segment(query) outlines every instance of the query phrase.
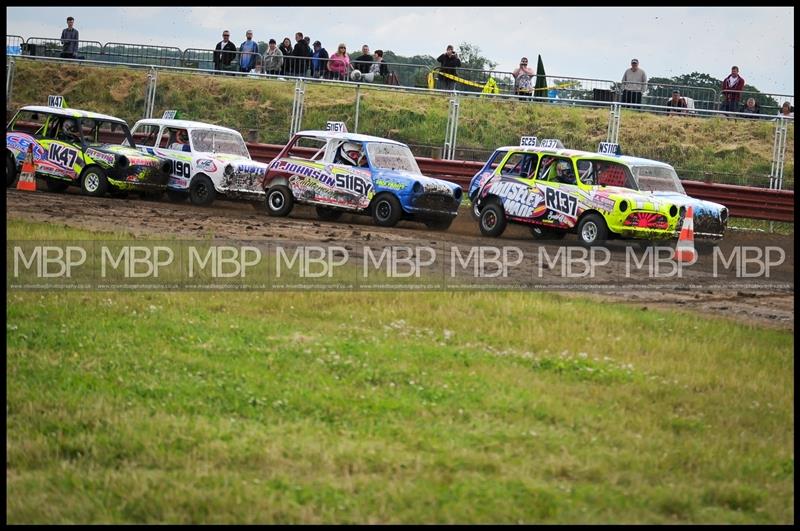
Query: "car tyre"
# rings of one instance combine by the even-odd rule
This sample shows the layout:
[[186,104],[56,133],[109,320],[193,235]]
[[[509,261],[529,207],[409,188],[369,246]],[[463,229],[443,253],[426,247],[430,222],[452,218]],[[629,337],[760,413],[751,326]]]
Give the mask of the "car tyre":
[[587,247],[595,246],[604,244],[608,238],[608,229],[605,220],[598,213],[589,213],[580,220],[577,229],[578,239],[581,244]]
[[318,218],[323,221],[334,221],[338,220],[342,216],[344,212],[340,210],[336,210],[328,207],[317,206],[316,211]]
[[186,201],[189,196],[188,192],[184,191],[176,190],[167,188],[166,194],[169,200],[173,202],[180,203]]
[[204,175],[197,175],[192,180],[189,189],[189,196],[191,203],[197,206],[209,206],[215,199],[216,193],[211,179]]
[[291,190],[285,185],[272,186],[267,192],[265,201],[268,214],[275,217],[284,217],[289,214],[293,207],[294,199]]
[[400,203],[396,196],[388,193],[384,193],[379,195],[373,200],[372,209],[372,216],[376,225],[384,227],[393,227],[399,222],[402,216],[402,211]]
[[108,191],[109,185],[105,172],[102,168],[93,165],[88,167],[83,171],[81,179],[81,190],[83,194],[95,197],[103,197],[106,193]]
[[479,227],[482,234],[489,237],[499,237],[504,231],[507,225],[507,221],[502,204],[497,200],[492,200],[481,209],[481,213],[479,221]]
[[7,188],[13,185],[17,178],[17,169],[16,164],[13,158],[7,155]]
[[46,186],[48,191],[55,193],[61,193],[67,190],[69,186],[68,182],[56,179],[48,178],[45,181]]

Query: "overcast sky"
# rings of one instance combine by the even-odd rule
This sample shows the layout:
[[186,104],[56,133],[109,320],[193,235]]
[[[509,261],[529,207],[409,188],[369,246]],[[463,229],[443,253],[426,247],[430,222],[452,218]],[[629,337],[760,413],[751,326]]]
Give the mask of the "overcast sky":
[[577,77],[618,80],[635,56],[649,77],[670,77],[697,71],[722,79],[730,72],[730,67],[737,64],[744,79],[764,93],[794,94],[794,7],[707,7],[703,8],[635,7],[563,7],[500,8],[444,7],[432,8],[415,6],[407,8],[332,7],[258,7],[254,8],[170,7],[158,8],[122,7],[7,7],[7,34],[29,37],[59,37],[67,16],[74,15],[81,39],[108,42],[124,42],[193,48],[214,48],[224,28],[230,30],[234,44],[242,43],[246,29],[253,29],[255,40],[281,39],[298,31],[317,39],[332,53],[339,41],[346,43],[351,53],[367,43],[372,50],[381,48],[405,56],[429,54],[436,57],[450,44],[470,43],[479,46],[483,55],[498,63],[497,70],[512,70],[524,54],[535,68],[537,54],[541,54],[548,76]]

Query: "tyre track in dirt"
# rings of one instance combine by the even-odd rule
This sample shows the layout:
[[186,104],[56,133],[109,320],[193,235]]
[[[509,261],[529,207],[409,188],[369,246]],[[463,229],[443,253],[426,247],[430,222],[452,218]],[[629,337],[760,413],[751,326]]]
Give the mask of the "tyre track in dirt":
[[[95,198],[79,195],[76,190],[58,194],[40,190],[34,193],[8,189],[6,199],[7,219],[47,222],[94,231],[126,232],[136,237],[162,236],[189,239],[275,240],[303,242],[359,242],[374,244],[484,246],[489,245],[514,246],[534,255],[542,244],[533,241],[527,228],[510,225],[501,238],[496,240],[483,237],[468,210],[464,207],[448,231],[431,231],[419,223],[403,222],[390,229],[373,226],[368,216],[345,215],[337,222],[318,221],[313,208],[297,205],[288,218],[270,218],[260,204],[220,200],[208,207],[197,207],[190,204],[127,198]],[[788,250],[786,263],[775,269],[770,280],[781,282],[790,287],[745,289],[703,288],[703,272],[709,272],[710,251],[701,252],[701,260],[685,280],[694,287],[662,287],[643,289],[584,290],[558,291],[569,296],[586,296],[601,301],[623,302],[642,308],[677,308],[725,317],[746,323],[793,330],[794,304],[793,236],[730,230],[719,247],[725,252],[735,245],[776,245]],[[624,243],[610,242],[611,264],[598,270],[598,282],[615,280],[625,256]],[[528,278],[535,278],[534,266],[542,267],[534,259],[529,268],[520,270]],[[541,279],[543,283],[561,282],[555,271]],[[552,256],[561,244],[543,245]],[[575,235],[567,235],[563,244],[576,245]],[[636,281],[647,283],[647,277],[639,277]]]

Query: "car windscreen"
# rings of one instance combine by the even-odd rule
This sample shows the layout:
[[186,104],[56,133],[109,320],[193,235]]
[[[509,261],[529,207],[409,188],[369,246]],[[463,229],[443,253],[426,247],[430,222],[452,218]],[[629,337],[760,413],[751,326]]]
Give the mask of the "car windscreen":
[[192,130],[191,135],[192,147],[194,151],[209,152],[234,155],[250,158],[249,153],[241,136],[226,131],[206,130]]
[[367,148],[369,159],[374,169],[383,169],[407,171],[413,173],[420,174],[421,172],[412,153],[408,147],[404,145],[375,142],[368,142]]
[[638,189],[642,191],[665,192],[672,192],[685,193],[681,183],[674,169],[670,167],[660,166],[648,166],[644,165],[632,167],[632,172],[637,183]]
[[84,118],[80,121],[83,139],[88,145],[119,144],[135,147],[129,128],[126,124],[112,121]]

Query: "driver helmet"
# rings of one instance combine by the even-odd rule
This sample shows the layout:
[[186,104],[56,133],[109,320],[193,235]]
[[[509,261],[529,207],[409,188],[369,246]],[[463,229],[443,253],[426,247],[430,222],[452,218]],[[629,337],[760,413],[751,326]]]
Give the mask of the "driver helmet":
[[341,148],[341,155],[343,160],[347,163],[349,163],[355,166],[360,166],[364,159],[364,155],[361,149],[360,145],[348,142],[345,142]]
[[570,164],[566,161],[562,160],[557,162],[556,168],[557,178],[563,182],[570,181],[572,176],[569,174],[571,173]]
[[62,128],[65,134],[71,137],[78,138],[79,136],[79,132],[78,127],[74,119],[68,119],[63,122]]
[[178,142],[184,144],[188,144],[189,140],[188,134],[186,130],[178,130],[176,137],[177,141]]

